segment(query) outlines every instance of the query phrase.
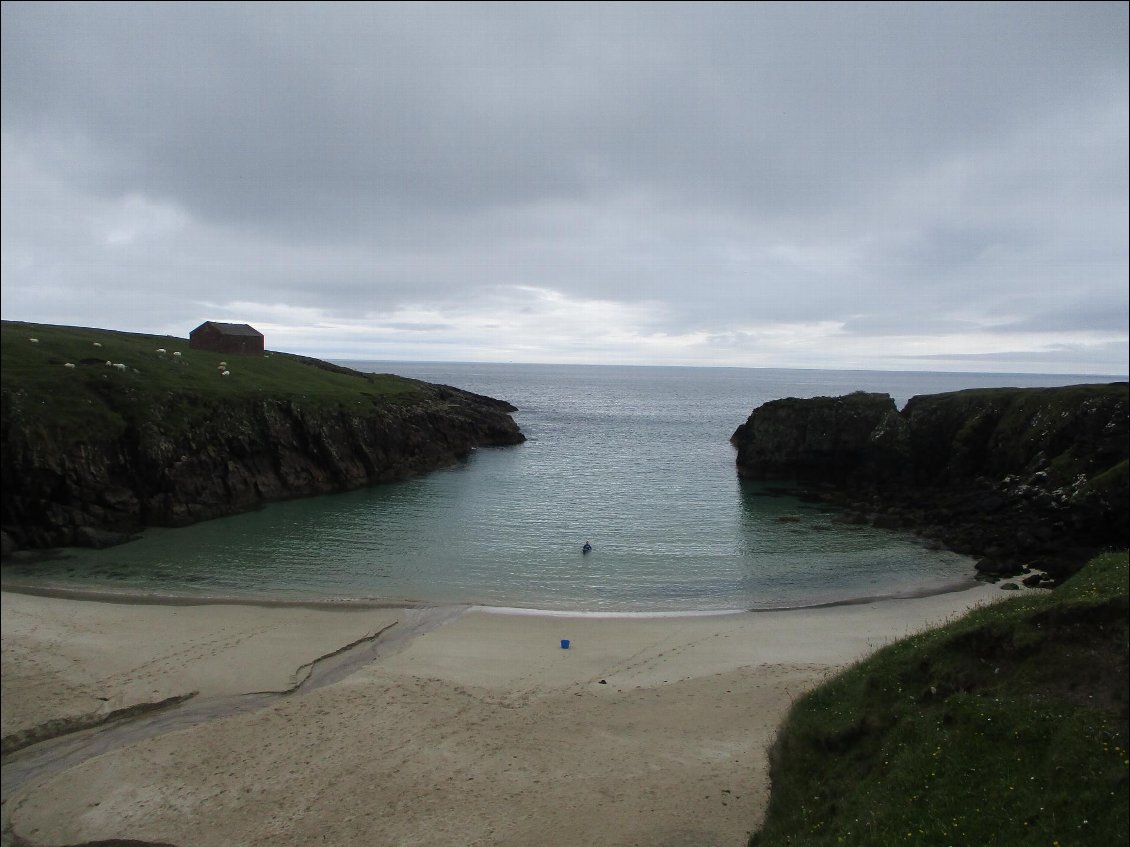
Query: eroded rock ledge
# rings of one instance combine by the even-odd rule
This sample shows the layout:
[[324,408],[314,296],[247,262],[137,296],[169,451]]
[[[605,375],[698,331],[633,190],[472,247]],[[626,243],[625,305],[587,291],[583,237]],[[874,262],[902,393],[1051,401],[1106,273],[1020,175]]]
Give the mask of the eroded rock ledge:
[[[517,410],[508,403],[450,387],[422,385],[410,396],[353,410],[339,406],[305,404],[299,399],[179,397],[130,415],[127,424],[113,437],[59,439],[35,426],[22,426],[21,417],[6,407],[3,434],[3,539],[5,556],[16,549],[73,546],[105,547],[128,540],[132,534],[148,526],[176,527],[253,509],[269,501],[348,490],[371,484],[396,481],[456,463],[478,447],[518,444],[526,440],[509,413]],[[191,404],[191,427],[176,419],[173,408]]]
[[916,531],[958,552],[980,557],[977,570],[992,576],[1015,575],[1033,567],[1059,580],[1073,572],[1098,551],[1128,546],[1128,440],[1130,412],[1127,382],[1057,388],[981,389],[913,397],[900,412],[889,395],[860,393],[845,396],[776,400],[757,408],[733,435],[738,473],[743,479],[788,481],[801,493],[830,501],[844,508],[843,520]]

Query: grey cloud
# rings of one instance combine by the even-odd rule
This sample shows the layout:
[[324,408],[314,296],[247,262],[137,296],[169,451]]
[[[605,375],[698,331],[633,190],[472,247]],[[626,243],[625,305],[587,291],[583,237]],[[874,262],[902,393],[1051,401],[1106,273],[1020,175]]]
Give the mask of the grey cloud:
[[[5,299],[42,314],[83,313],[65,279],[72,276],[168,318],[192,303],[255,302],[321,310],[330,317],[381,316],[409,303],[457,315],[506,286],[541,286],[573,298],[655,304],[644,330],[727,334],[770,322],[843,322],[848,335],[951,332],[992,321],[1010,331],[1126,330],[1127,7],[1123,4],[12,4],[3,5],[2,93],[5,142]],[[115,247],[88,231],[86,222],[135,195],[184,219],[143,243]],[[25,166],[43,182],[21,187]]]
[[468,6],[462,5],[208,6],[206,15],[192,5],[94,6],[5,6],[4,108],[9,126],[81,133],[103,160],[82,176],[111,192],[145,185],[206,214],[235,220],[297,217],[307,230],[403,209],[451,209],[607,192],[623,185],[651,185],[678,198],[720,197],[740,206],[809,209],[946,150],[960,150],[1065,96],[1102,96],[1107,58],[1126,44],[1102,6],[1071,13],[1066,7],[841,6],[727,5],[701,12],[691,6]]
[[1040,311],[1030,315],[1022,320],[1001,325],[998,329],[1005,332],[1044,332],[1088,330],[1111,333],[1125,332],[1130,305],[1124,288],[1120,303],[1117,294],[1102,292],[1089,293],[1082,285],[1079,290],[1060,308],[1050,311]]
[[1117,362],[1122,345],[1117,341],[1091,345],[1053,345],[1040,351],[1023,350],[982,353],[951,353],[901,356],[908,363],[919,362],[926,366],[935,366],[940,363],[964,365],[968,367],[990,365],[993,370],[1006,371],[1022,368],[1027,371],[1037,370],[1047,373],[1060,373],[1088,375],[1106,375],[1114,379],[1126,380],[1126,369],[1103,368],[1104,363]]

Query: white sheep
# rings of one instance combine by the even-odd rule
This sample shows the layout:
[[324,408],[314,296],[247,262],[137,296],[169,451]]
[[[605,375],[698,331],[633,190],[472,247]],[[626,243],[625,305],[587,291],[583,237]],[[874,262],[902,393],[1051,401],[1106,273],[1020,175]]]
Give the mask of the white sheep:
[[39,339],[32,337],[34,338],[29,338],[29,342],[34,343],[39,343]]
[[220,369],[221,368],[227,368],[227,362],[222,360],[219,364]]
[[123,363],[114,363],[112,366],[120,371],[125,371],[127,366]]
[[165,348],[157,348],[156,351],[157,354],[162,356],[166,354],[166,352],[167,352]]
[[105,366],[108,367],[113,367],[113,363],[111,361],[107,360],[105,363]]
[[68,362],[64,364],[65,369],[66,368],[70,368],[72,369],[76,367],[76,365]]
[[180,358],[182,353],[178,351],[174,351],[172,355],[173,355],[174,358]]
[[230,375],[230,371],[226,370],[224,370],[221,375],[226,377],[226,376]]
[[96,347],[102,347],[102,344],[99,342],[93,342],[93,346]]

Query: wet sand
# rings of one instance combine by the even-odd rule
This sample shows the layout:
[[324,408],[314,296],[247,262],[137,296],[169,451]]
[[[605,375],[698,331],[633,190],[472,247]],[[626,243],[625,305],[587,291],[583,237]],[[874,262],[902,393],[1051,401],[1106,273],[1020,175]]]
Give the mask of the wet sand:
[[[792,701],[830,674],[896,639],[1006,595],[992,585],[942,595],[813,609],[682,617],[564,617],[479,609],[423,610],[119,603],[3,593],[3,733],[6,739],[97,720],[107,713],[195,693],[189,703],[218,703],[247,692],[282,692],[260,707],[126,744],[65,769],[32,778],[12,791],[3,806],[4,836],[46,846],[118,838],[182,845],[735,845],[741,845],[762,818],[768,797],[767,750]],[[297,688],[320,658],[367,639],[387,648],[322,688]],[[32,745],[5,758],[5,772],[39,749]]]

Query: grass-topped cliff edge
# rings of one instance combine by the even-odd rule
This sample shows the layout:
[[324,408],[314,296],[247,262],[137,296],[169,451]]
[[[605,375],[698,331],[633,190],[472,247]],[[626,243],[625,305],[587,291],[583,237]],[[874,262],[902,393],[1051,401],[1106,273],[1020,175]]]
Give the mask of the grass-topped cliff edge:
[[261,397],[298,401],[312,408],[363,410],[366,406],[424,398],[425,384],[388,374],[364,374],[295,355],[272,351],[262,356],[243,356],[190,349],[188,339],[98,329],[5,322],[0,327],[0,350],[2,354],[4,415],[16,417],[23,426],[36,428],[41,436],[63,441],[118,436],[139,416],[163,406],[168,424],[193,425],[204,402],[228,402]]
[[795,703],[771,753],[772,794],[766,821],[749,843],[762,847],[773,845],[1111,845],[1127,843],[1128,807],[1128,558],[1126,552],[1100,555],[1055,591],[1027,594],[979,609],[943,627],[899,641],[824,684]]
[[254,507],[266,501],[351,488],[405,477],[450,464],[477,447],[518,443],[525,439],[510,416],[511,404],[467,392],[385,374],[365,374],[309,358],[278,352],[252,356],[229,355],[190,349],[187,339],[97,329],[5,322],[0,327],[3,374],[0,398],[3,456],[2,521],[6,548],[111,543],[147,525],[181,525]]

